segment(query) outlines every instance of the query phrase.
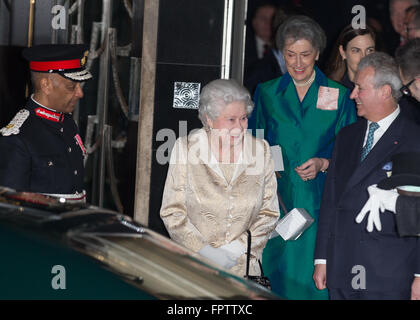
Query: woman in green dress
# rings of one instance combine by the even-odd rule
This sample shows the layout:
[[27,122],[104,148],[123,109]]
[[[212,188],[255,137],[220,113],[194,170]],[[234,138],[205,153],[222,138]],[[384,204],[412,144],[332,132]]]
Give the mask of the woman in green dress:
[[269,240],[263,254],[263,269],[272,282],[273,291],[286,299],[328,299],[328,290],[319,291],[315,286],[312,277],[314,266],[313,254],[314,250],[321,197],[326,173],[335,138],[341,128],[356,121],[355,103],[349,97],[349,89],[327,78],[315,65],[326,44],[326,36],[319,24],[307,16],[292,16],[283,23],[276,34],[276,44],[283,54],[288,72],[283,76],[261,84],[257,88],[254,96],[255,108],[249,122],[251,129],[264,129],[264,137],[272,146],[279,145],[282,151],[284,169],[278,179],[278,189],[288,210],[295,208],[304,208],[315,219],[314,223],[295,241],[284,241],[280,236]]

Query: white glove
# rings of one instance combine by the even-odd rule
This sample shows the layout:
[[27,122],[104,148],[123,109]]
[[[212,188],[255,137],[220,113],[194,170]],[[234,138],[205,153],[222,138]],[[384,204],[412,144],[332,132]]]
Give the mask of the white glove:
[[220,248],[229,252],[231,257],[236,261],[240,256],[246,252],[246,250],[239,240],[235,240],[230,243],[224,245],[220,247]]
[[368,212],[369,212],[367,227],[367,232],[372,232],[374,225],[379,232],[381,229],[380,212],[387,210],[395,213],[396,201],[398,197],[398,193],[395,189],[389,190],[385,190],[378,188],[376,184],[375,184],[368,187],[368,191],[370,196],[368,200],[359,213],[356,218],[356,223],[361,223]]
[[236,265],[237,263],[236,259],[231,255],[229,251],[225,250],[220,247],[219,248],[215,248],[209,245],[205,245],[204,247],[200,249],[198,253],[219,265],[224,268],[229,269]]

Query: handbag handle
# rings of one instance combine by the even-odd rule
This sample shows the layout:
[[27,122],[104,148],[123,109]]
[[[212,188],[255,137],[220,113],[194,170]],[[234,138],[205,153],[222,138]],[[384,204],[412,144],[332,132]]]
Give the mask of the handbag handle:
[[247,241],[247,258],[246,271],[246,275],[244,276],[248,277],[249,275],[249,269],[250,257],[251,241],[251,234],[249,230],[247,230],[247,236],[248,234]]
[[[287,210],[282,198],[282,197],[279,191],[277,189],[277,193],[279,204],[281,208],[284,212],[286,215],[288,212],[288,210]],[[279,179],[281,178],[280,174],[276,171],[276,175]]]
[[[246,273],[245,277],[248,277],[249,275],[250,254],[251,250],[251,234],[250,230],[247,230],[247,236],[248,234],[247,241],[247,258],[246,269]],[[264,274],[261,262],[258,259],[259,267],[260,265],[261,276],[264,277]]]

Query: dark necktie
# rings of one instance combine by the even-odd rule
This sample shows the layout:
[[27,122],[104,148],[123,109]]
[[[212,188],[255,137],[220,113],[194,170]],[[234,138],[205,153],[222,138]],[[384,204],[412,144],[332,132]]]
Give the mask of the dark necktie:
[[374,133],[379,127],[379,125],[375,122],[371,122],[369,126],[369,128],[367,140],[365,145],[362,150],[361,159],[361,161],[363,161],[372,148],[373,144],[374,137]]
[[267,44],[264,44],[263,57],[267,55],[268,51],[270,48],[271,47]]

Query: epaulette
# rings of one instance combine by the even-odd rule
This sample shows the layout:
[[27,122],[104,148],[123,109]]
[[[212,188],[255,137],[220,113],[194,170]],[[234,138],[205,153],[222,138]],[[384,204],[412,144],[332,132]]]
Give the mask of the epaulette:
[[21,109],[14,117],[7,126],[3,127],[4,128],[0,129],[0,133],[4,136],[16,135],[20,133],[20,128],[30,114],[30,112],[29,111],[25,109]]

